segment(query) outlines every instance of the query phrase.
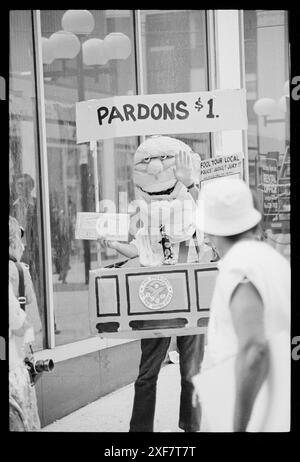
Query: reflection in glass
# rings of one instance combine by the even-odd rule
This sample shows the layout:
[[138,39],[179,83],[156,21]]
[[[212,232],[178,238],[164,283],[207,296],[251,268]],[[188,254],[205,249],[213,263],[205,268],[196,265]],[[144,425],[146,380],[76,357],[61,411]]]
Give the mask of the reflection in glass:
[[[147,94],[204,91],[208,90],[208,80],[206,28],[205,10],[141,10],[142,67],[144,87],[143,92]],[[180,139],[187,144],[204,159],[211,156],[210,134],[197,134],[170,135]]]
[[25,248],[21,261],[28,264],[36,295],[36,300],[26,307],[29,313],[35,328],[35,342],[33,346],[36,351],[46,347],[45,315],[46,311],[44,292],[44,280],[41,223],[40,185],[39,181],[38,152],[36,135],[37,131],[36,108],[36,90],[34,86],[34,80],[33,43],[32,36],[29,32],[32,28],[32,19],[30,11],[10,11],[10,79],[9,124],[10,139],[9,146],[9,176],[10,198],[10,215],[16,218],[25,231],[23,241]]
[[[75,102],[119,95],[133,95],[137,93],[136,72],[143,72],[145,85],[142,93],[163,93],[207,90],[207,60],[205,15],[203,11],[152,11],[142,12],[142,50],[143,62],[142,69],[136,69],[133,10],[91,10],[94,20],[94,27],[90,32],[84,33],[62,27],[63,10],[41,10],[41,26],[43,39],[46,44],[43,69],[44,73],[48,167],[49,177],[54,307],[57,345],[75,341],[90,336],[88,305],[88,285],[89,269],[97,267],[97,247],[94,241],[79,241],[74,238],[77,211],[96,211],[93,160],[88,144],[76,145]],[[127,137],[97,141],[100,212],[104,211],[101,200],[112,200],[116,206],[116,212],[126,212],[128,204],[134,199],[134,188],[132,180],[132,160],[139,141],[136,137]],[[47,39],[51,41],[51,36],[62,28],[76,35],[80,43],[80,49],[74,58],[52,59],[56,52],[49,50]],[[204,158],[210,156],[210,134],[189,134],[182,136],[177,135]],[[102,265],[107,265],[123,258],[112,249],[101,250]],[[97,50],[97,57],[92,57],[93,50]]]
[[263,213],[263,227],[266,240],[289,259],[290,257],[290,144],[289,121],[289,71],[287,11],[279,10],[244,10],[244,17],[245,57],[248,123],[248,148],[250,185],[257,190],[260,201],[260,207]]
[[[128,10],[89,10],[94,19],[94,28],[90,31],[73,31],[80,42],[79,53],[72,59],[50,59],[48,55],[43,65],[46,112],[46,124],[50,201],[53,284],[56,341],[57,345],[63,344],[90,337],[88,305],[88,285],[89,269],[97,267],[97,247],[95,241],[77,241],[74,235],[77,212],[96,211],[93,160],[88,144],[76,145],[75,104],[79,101],[136,93],[133,22],[133,12]],[[131,170],[132,158],[137,146],[137,139],[128,137],[112,139],[97,142],[98,158],[99,200],[110,199],[115,201],[117,213],[122,205],[122,193],[127,193],[128,202],[132,200],[134,195]],[[43,38],[48,39],[56,32],[61,30],[65,10],[41,10],[41,25]],[[94,50],[103,53],[97,47],[103,45],[107,36],[109,41],[118,39],[119,55],[107,59],[97,56],[94,60],[91,54]],[[111,249],[102,250],[101,258],[103,266],[120,259],[119,255]],[[127,45],[126,51],[122,46],[124,35]],[[128,47],[128,39],[132,45],[130,51]],[[117,32],[118,36],[112,35]]]

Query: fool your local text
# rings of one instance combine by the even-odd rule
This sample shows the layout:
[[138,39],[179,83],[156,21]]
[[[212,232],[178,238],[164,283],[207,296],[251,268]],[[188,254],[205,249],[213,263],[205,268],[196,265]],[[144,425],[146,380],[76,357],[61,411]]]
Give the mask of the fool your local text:
[[203,175],[207,175],[213,173],[215,173],[221,171],[229,171],[235,169],[239,166],[240,166],[240,160],[239,156],[235,155],[227,155],[229,156],[220,157],[220,158],[216,157],[216,158],[201,162],[201,174]]

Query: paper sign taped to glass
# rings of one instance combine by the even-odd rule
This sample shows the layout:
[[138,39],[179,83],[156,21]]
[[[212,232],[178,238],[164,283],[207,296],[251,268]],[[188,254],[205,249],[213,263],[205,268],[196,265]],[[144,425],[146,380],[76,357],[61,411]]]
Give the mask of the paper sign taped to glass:
[[220,90],[166,94],[138,95],[127,95],[95,100],[84,101],[76,103],[76,121],[77,143],[89,142],[109,138],[160,134],[207,133],[228,130],[242,130],[247,129],[246,89],[231,89],[229,90]]
[[87,240],[94,240],[99,239],[100,236],[108,240],[128,241],[128,233],[130,222],[130,215],[123,213],[108,213],[86,212],[79,212],[76,219],[75,236],[76,239]]
[[130,261],[126,265],[119,268],[101,268],[89,271],[89,309],[91,328],[92,333],[98,333],[102,337],[133,338],[161,337],[174,335],[178,336],[182,335],[205,334],[208,323],[210,304],[218,270],[216,263],[181,263],[174,265],[163,265],[152,267],[141,267],[138,262],[138,258]]
[[244,155],[242,152],[239,152],[228,155],[217,156],[209,159],[202,160],[200,163],[200,178],[201,186],[205,184],[208,181],[213,181],[219,177],[228,176],[236,177],[242,179],[243,175],[243,163]]

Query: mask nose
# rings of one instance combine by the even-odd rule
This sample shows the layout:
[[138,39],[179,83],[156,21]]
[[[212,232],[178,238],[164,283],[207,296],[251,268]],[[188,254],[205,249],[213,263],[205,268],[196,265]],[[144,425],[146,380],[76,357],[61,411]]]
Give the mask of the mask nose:
[[163,170],[163,166],[161,161],[159,159],[155,158],[154,159],[150,161],[147,171],[148,171],[148,174],[157,175]]

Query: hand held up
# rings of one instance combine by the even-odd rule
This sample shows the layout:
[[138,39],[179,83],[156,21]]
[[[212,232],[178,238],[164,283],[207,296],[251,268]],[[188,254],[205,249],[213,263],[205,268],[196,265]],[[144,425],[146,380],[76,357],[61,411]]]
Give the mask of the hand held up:
[[191,154],[184,151],[180,151],[176,154],[175,159],[175,164],[174,173],[176,178],[187,187],[191,185],[194,181],[193,174],[193,166]]

